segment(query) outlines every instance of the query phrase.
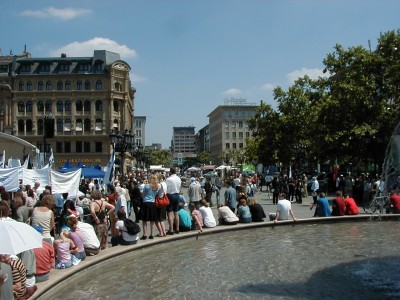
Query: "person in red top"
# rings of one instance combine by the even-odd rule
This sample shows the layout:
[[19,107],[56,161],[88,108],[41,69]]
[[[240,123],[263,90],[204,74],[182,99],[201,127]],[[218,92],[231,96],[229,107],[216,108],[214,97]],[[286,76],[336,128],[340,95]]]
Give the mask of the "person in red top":
[[344,195],[345,210],[345,214],[348,215],[355,215],[359,214],[359,209],[353,198],[349,197],[349,195],[350,194],[346,193]]
[[346,209],[344,200],[342,196],[342,192],[341,191],[337,191],[336,194],[336,199],[335,197],[332,201],[332,209],[331,216],[343,216],[345,213],[345,209]]
[[[55,266],[55,257],[54,250],[53,246],[49,243],[43,240],[42,243],[42,248],[37,248],[33,249],[35,254],[36,260],[36,272],[35,276],[36,282],[42,282],[48,280],[50,276],[50,272]],[[33,227],[40,232],[44,230],[39,226]]]
[[392,210],[392,212],[397,214],[400,213],[400,195],[395,192],[396,191],[391,191],[390,194],[390,202]]

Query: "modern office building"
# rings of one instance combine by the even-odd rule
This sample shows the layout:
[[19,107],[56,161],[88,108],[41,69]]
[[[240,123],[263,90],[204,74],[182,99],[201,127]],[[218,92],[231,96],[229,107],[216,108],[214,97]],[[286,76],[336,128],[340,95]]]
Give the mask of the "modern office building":
[[217,107],[208,115],[209,119],[209,134],[210,150],[215,160],[219,163],[227,162],[230,158],[227,156],[237,153],[247,145],[245,139],[251,137],[252,134],[248,126],[247,120],[255,116],[257,105],[254,103],[249,103],[243,99],[231,99],[224,101],[224,104]]
[[[72,165],[80,162],[86,165],[107,165],[111,153],[110,138],[110,133],[112,129],[120,131],[129,130],[134,133],[133,119],[135,90],[132,85],[129,75],[131,68],[125,61],[121,60],[119,54],[104,50],[94,50],[93,56],[85,57],[70,57],[66,54],[62,54],[58,57],[51,57],[33,58],[26,50],[22,55],[14,56],[0,56],[0,85],[9,89],[3,88],[0,94],[0,131],[19,137],[36,146],[40,151],[49,154],[51,148],[54,152],[56,169],[64,164],[68,159]],[[128,162],[133,158],[126,154]]]
[[141,145],[145,146],[146,145],[145,141],[146,133],[145,129],[146,121],[146,117],[144,116],[134,116],[133,118],[134,122],[134,126],[135,142],[137,145]]
[[181,158],[192,158],[197,156],[195,140],[195,126],[188,126],[186,127],[173,127],[173,134],[171,148],[172,155],[174,159]]
[[207,123],[207,125],[200,129],[197,135],[196,136],[196,141],[197,151],[198,153],[208,151],[210,151],[210,137],[209,126]]

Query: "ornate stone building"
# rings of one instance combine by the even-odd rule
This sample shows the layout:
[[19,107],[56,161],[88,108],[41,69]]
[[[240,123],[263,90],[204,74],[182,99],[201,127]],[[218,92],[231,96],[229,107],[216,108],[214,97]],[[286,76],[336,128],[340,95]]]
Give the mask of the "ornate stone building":
[[[132,86],[129,74],[131,68],[125,61],[121,60],[118,53],[102,50],[95,50],[92,57],[69,57],[65,54],[55,57],[33,58],[26,52],[18,56],[0,56],[0,131],[16,136],[29,142],[48,155],[52,148],[54,153],[56,168],[63,166],[68,159],[72,165],[80,162],[86,165],[107,165],[111,150],[109,134],[112,128],[122,132],[127,129],[133,131],[134,100],[135,90]],[[128,154],[126,158],[128,166],[131,158]]]

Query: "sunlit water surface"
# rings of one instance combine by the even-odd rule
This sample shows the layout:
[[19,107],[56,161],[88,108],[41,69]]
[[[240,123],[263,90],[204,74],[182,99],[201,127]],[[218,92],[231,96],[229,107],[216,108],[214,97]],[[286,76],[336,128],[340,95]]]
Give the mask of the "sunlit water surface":
[[400,222],[389,221],[385,222],[370,222],[285,226],[269,227],[228,232],[191,238],[135,251],[100,264],[70,278],[42,297],[46,299],[354,299],[400,299]]

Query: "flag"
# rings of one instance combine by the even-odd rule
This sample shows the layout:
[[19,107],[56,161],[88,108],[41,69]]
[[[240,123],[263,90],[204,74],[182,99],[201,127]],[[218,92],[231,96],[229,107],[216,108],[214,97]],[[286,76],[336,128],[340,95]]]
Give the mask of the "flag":
[[4,149],[2,154],[0,154],[0,168],[3,168],[4,170],[5,166],[5,151]]
[[104,178],[104,185],[107,186],[111,183],[113,182],[114,172],[115,154],[115,145],[113,145],[113,151],[111,155],[108,163],[106,172]]
[[24,156],[24,162],[22,166],[24,167],[22,168],[28,169],[29,167],[29,154],[28,154]]
[[50,155],[48,164],[45,166],[44,167],[44,168],[48,168],[52,169],[54,165],[54,157],[53,150],[51,147],[50,151]]

